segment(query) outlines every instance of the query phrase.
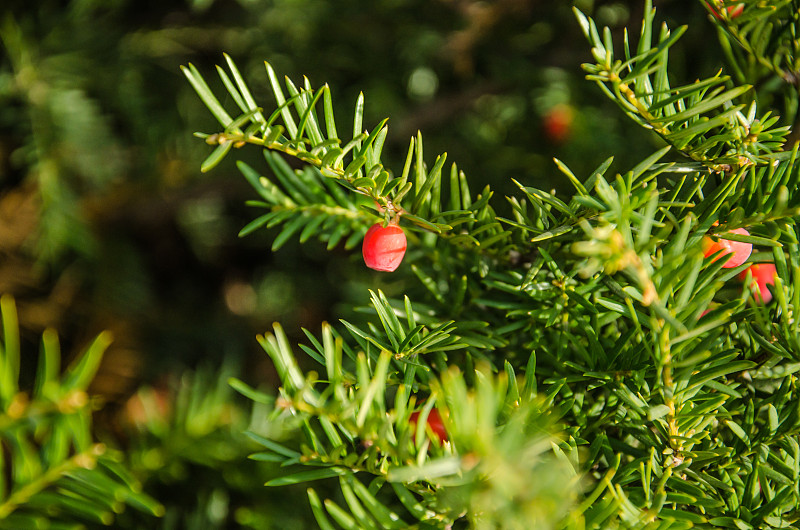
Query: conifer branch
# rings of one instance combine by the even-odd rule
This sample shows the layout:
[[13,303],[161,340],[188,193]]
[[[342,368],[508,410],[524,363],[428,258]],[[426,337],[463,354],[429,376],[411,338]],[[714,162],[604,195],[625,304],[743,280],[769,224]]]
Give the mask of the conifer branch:
[[679,28],[674,34],[664,25],[659,33],[657,45],[652,46],[653,24],[655,12],[648,0],[645,4],[645,16],[637,49],[633,55],[629,47],[627,30],[625,34],[625,61],[616,58],[608,28],[602,38],[593,20],[575,8],[575,14],[592,48],[596,64],[583,64],[588,79],[597,82],[608,97],[617,102],[625,113],[642,126],[652,130],[682,154],[716,172],[726,172],[736,168],[770,164],[777,157],[781,157],[780,149],[789,131],[789,127],[773,127],[778,121],[767,112],[760,117],[756,116],[755,101],[751,104],[746,114],[742,112],[747,105],[734,103],[752,88],[747,85],[730,87],[728,76],[717,75],[676,88],[670,87],[667,74],[669,50],[687,28]]
[[[252,225],[283,225],[275,246],[300,230],[301,240],[316,234],[334,245],[347,235],[346,247],[356,243],[371,220],[399,216],[412,230],[412,245],[420,256],[410,268],[417,280],[415,294],[394,301],[380,292],[370,293],[375,319],[361,325],[342,321],[342,332],[329,325],[299,348],[322,366],[320,373],[303,370],[279,324],[259,340],[283,380],[275,414],[300,428],[305,442],[291,447],[253,435],[265,450],[255,458],[283,463],[290,469],[270,486],[337,477],[345,504],[307,494],[321,528],[394,527],[413,521],[445,528],[464,518],[470,525],[537,521],[559,527],[786,527],[797,521],[796,460],[800,424],[793,401],[800,320],[794,318],[800,272],[800,246],[793,222],[800,213],[798,146],[783,147],[789,128],[748,100],[750,84],[734,85],[723,73],[672,88],[667,55],[685,29],[654,31],[655,11],[647,0],[640,38],[634,51],[625,33],[623,59],[616,58],[609,29],[601,35],[592,19],[576,11],[577,18],[591,45],[595,63],[583,67],[628,116],[663,138],[667,145],[624,173],[613,173],[611,157],[583,179],[558,159],[555,164],[576,190],[569,199],[516,182],[519,191],[507,198],[511,214],[498,217],[488,188],[473,197],[464,174],[453,164],[447,180],[444,154],[426,167],[420,134],[412,138],[402,172],[394,175],[379,162],[386,123],[362,133],[363,96],[356,102],[354,135],[342,149],[328,91],[279,84],[270,67],[268,75],[278,108],[266,119],[234,78],[222,81],[243,113],[239,119],[225,118],[198,78],[192,84],[223,126],[226,142],[236,144],[252,134],[263,146],[306,162],[305,170],[293,171],[268,153],[276,183],[239,164],[270,212]],[[531,510],[546,494],[521,477],[532,473],[573,485],[582,474],[589,481],[586,491],[558,488],[557,509],[539,520]],[[777,271],[770,306],[754,304],[753,289],[737,279],[754,264],[772,260]],[[749,244],[757,250],[734,265],[703,248],[705,239]],[[421,423],[435,411],[442,414],[442,426],[410,429],[412,414]],[[744,0],[744,11],[762,23],[767,15],[753,1]],[[239,390],[260,402],[268,399],[237,381]],[[314,117],[317,104],[323,105],[324,121]]]
[[91,415],[95,401],[88,396],[86,390],[110,341],[109,334],[103,333],[60,375],[61,354],[57,336],[52,330],[44,331],[41,356],[33,393],[29,394],[19,387],[20,342],[16,309],[12,296],[4,295],[0,299],[0,319],[2,323],[2,345],[0,349],[0,379],[4,382],[0,412],[0,444],[4,449],[0,462],[0,525],[18,528],[34,528],[39,526],[40,511],[47,507],[48,518],[55,524],[74,524],[87,520],[108,525],[114,521],[114,514],[120,512],[127,505],[154,515],[163,515],[163,506],[139,490],[139,484],[125,469],[112,466],[114,459],[103,444],[94,442],[91,430]]

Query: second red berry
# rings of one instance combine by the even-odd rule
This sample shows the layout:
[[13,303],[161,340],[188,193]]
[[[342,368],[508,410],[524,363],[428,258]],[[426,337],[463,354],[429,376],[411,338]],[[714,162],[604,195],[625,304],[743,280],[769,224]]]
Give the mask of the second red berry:
[[738,275],[739,279],[746,280],[748,271],[750,271],[752,278],[751,290],[756,301],[765,304],[770,302],[773,297],[772,293],[767,286],[774,285],[777,272],[775,265],[771,263],[760,263],[752,265]]
[[[723,265],[724,268],[734,268],[743,264],[749,257],[752,251],[752,244],[744,242],[729,240],[720,238],[715,241],[708,237],[703,238],[704,257],[710,257],[721,250],[724,252],[713,260],[729,256]],[[730,233],[741,235],[749,235],[749,232],[743,228],[738,228],[730,231]]]
[[[440,414],[436,408],[433,408],[430,412],[427,419],[427,425],[440,442],[447,441],[448,439],[447,433],[445,429],[443,421]],[[416,428],[420,414],[420,412],[413,412],[409,419],[410,423]]]

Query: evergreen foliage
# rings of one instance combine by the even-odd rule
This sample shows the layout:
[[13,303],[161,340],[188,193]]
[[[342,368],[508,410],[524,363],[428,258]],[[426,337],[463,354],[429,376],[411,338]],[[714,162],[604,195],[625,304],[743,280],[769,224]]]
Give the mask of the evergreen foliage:
[[[353,248],[374,221],[398,217],[410,240],[406,264],[393,274],[395,295],[371,291],[372,317],[363,325],[343,321],[341,329],[327,324],[298,348],[320,368],[304,371],[279,324],[259,339],[283,381],[273,415],[302,430],[306,440],[292,447],[252,435],[265,449],[252,458],[281,462],[287,474],[267,483],[269,487],[337,477],[345,503],[321,499],[312,486],[307,494],[321,528],[448,527],[463,520],[478,528],[690,528],[791,528],[798,520],[800,457],[796,375],[800,353],[794,309],[799,301],[800,248],[794,223],[800,207],[797,146],[783,147],[791,128],[770,110],[759,109],[757,91],[764,75],[778,76],[790,119],[796,112],[798,2],[748,2],[735,19],[717,1],[715,22],[734,62],[735,78],[719,74],[671,87],[668,54],[685,29],[657,28],[655,11],[648,0],[637,43],[625,33],[621,54],[615,52],[610,32],[576,9],[576,17],[590,44],[594,62],[584,65],[587,74],[634,122],[661,137],[666,146],[630,170],[614,175],[611,158],[582,179],[555,161],[576,190],[567,200],[521,182],[502,217],[487,186],[476,195],[455,163],[447,167],[445,153],[426,163],[421,135],[412,138],[403,169],[395,172],[384,167],[380,155],[388,130],[386,122],[363,129],[363,95],[356,102],[351,135],[336,123],[330,89],[280,82],[268,63],[267,76],[278,107],[269,113],[256,103],[231,58],[219,73],[228,95],[239,107],[235,118],[227,112],[192,65],[183,72],[224,129],[203,139],[216,147],[202,166],[207,171],[233,150],[252,144],[262,148],[273,179],[241,161],[237,166],[261,198],[250,205],[268,210],[242,230],[242,236],[262,227],[278,227],[273,250],[293,237]],[[702,252],[701,238],[712,234],[753,244],[757,249],[746,264],[728,270]],[[773,305],[759,305],[735,278],[752,263],[769,261],[777,265]],[[435,406],[442,413],[447,440],[411,427],[412,410],[425,418]],[[258,402],[268,397],[235,380],[236,388]],[[728,233],[746,226],[749,236]],[[302,164],[294,170],[287,157]]]
[[[221,528],[232,521],[250,528],[303,526],[302,514],[287,514],[279,505],[305,487],[309,509],[320,528],[796,528],[800,519],[800,410],[798,406],[800,263],[797,139],[800,7],[798,0],[701,1],[729,64],[691,83],[670,70],[670,53],[687,28],[668,29],[647,0],[638,39],[625,32],[618,38],[577,9],[573,14],[592,51],[585,73],[626,116],[663,146],[631,168],[616,169],[612,156],[591,172],[572,171],[578,164],[554,160],[573,193],[550,192],[524,174],[504,200],[441,154],[431,158],[417,132],[398,168],[389,162],[389,121],[367,124],[363,94],[350,109],[336,105],[329,86],[281,79],[269,63],[263,84],[276,102],[265,105],[229,55],[217,71],[223,92],[215,92],[193,64],[182,70],[221,128],[199,136],[214,149],[200,168],[208,172],[233,152],[239,170],[257,194],[248,204],[259,211],[239,235],[269,229],[275,234],[271,250],[319,239],[328,249],[350,251],[352,267],[375,281],[353,316],[305,333],[300,345],[278,324],[257,339],[281,380],[277,392],[250,387],[231,366],[182,374],[173,389],[143,387],[127,404],[125,452],[92,431],[92,413],[100,404],[87,390],[111,337],[103,332],[62,372],[56,332],[45,330],[35,377],[28,381],[14,300],[0,297],[0,528],[161,527]],[[26,99],[43,208],[40,256],[52,260],[64,255],[64,246],[86,253],[94,247],[71,198],[82,188],[102,189],[121,169],[97,163],[97,147],[115,153],[116,141],[88,93],[60,81],[70,70],[45,69],[25,26],[9,15],[0,22],[0,34],[18,83],[0,78],[0,96],[50,86],[43,99]],[[392,274],[367,272],[356,249],[370,226],[397,221],[409,238],[404,263]],[[754,251],[743,265],[726,267],[722,254],[703,255],[708,237],[751,243]],[[774,264],[777,273],[767,305],[750,282],[754,264]],[[78,136],[46,133],[48,123],[90,132],[101,144],[77,146],[73,157],[60,147]],[[239,408],[233,390],[254,403],[249,419]],[[286,2],[285,18],[298,17],[300,3]],[[263,164],[241,150],[263,154]],[[331,8],[319,1],[317,17]]]
[[5,294],[0,300],[2,323],[2,343],[0,347],[0,444],[3,450],[0,454],[0,528],[13,530],[40,528],[83,528],[86,523],[110,525],[126,505],[153,515],[163,514],[163,506],[141,490],[141,485],[123,465],[121,455],[94,440],[91,429],[92,419],[91,414],[97,403],[85,392],[111,339],[107,333],[99,335],[61,376],[60,372],[61,356],[58,338],[53,329],[43,333],[41,352],[34,389],[29,393],[19,387],[21,351],[14,299]]
[[232,362],[227,361],[221,366],[204,366],[192,371],[185,371],[167,384],[143,387],[126,403],[125,414],[127,435],[126,464],[136,476],[143,477],[143,490],[160,499],[165,499],[162,520],[130,511],[121,515],[115,523],[115,528],[159,528],[165,530],[180,528],[229,528],[235,520],[238,528],[303,528],[309,515],[298,509],[289,514],[283,507],[287,495],[295,494],[292,490],[265,500],[253,486],[274,478],[271,464],[248,461],[247,456],[260,447],[244,434],[245,430],[275,437],[284,436],[280,426],[269,421],[266,414],[275,398],[254,407],[249,415],[228,380],[241,371]]

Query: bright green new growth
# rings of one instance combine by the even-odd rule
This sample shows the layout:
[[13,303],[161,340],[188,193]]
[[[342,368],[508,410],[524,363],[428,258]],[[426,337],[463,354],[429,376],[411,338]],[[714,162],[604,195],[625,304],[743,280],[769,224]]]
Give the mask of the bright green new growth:
[[[488,186],[474,197],[463,174],[442,155],[427,169],[420,135],[412,139],[402,171],[390,172],[380,161],[387,123],[362,131],[363,97],[357,100],[352,137],[339,138],[329,87],[313,90],[306,78],[302,90],[287,79],[284,90],[269,64],[266,73],[278,106],[269,116],[256,104],[233,62],[226,56],[231,76],[219,69],[221,80],[242,114],[232,119],[192,65],[183,71],[225,130],[203,137],[216,148],[202,167],[208,171],[233,149],[252,144],[263,148],[274,182],[240,161],[237,165],[262,199],[250,204],[268,210],[242,230],[242,235],[261,227],[281,227],[272,248],[276,249],[293,236],[352,248],[384,211],[399,215],[408,232],[413,276],[405,278],[406,295],[396,299],[371,291],[373,320],[363,326],[344,321],[340,330],[324,323],[320,337],[308,332],[302,352],[321,366],[305,373],[280,325],[258,340],[276,366],[283,385],[273,414],[302,430],[306,441],[295,448],[252,434],[265,450],[252,458],[283,463],[287,474],[266,484],[274,486],[338,477],[346,507],[307,491],[320,528],[449,527],[461,519],[478,528],[790,528],[798,523],[800,456],[797,372],[800,368],[800,321],[793,316],[800,303],[800,247],[794,222],[800,211],[800,167],[796,162],[798,147],[783,149],[789,129],[768,112],[758,113],[751,88],[720,74],[675,88],[669,87],[668,52],[682,32],[662,28],[654,42],[655,10],[645,1],[645,19],[635,48],[624,38],[624,59],[616,59],[609,30],[601,33],[590,18],[575,11],[597,61],[583,68],[636,123],[657,133],[667,145],[626,173],[610,174],[611,158],[583,180],[555,161],[577,191],[567,200],[520,182],[506,218],[497,215]],[[778,2],[768,7],[746,0],[743,16],[720,30],[745,41],[751,36],[785,43],[764,48],[761,39],[743,48],[769,62],[771,74],[787,75],[789,51],[797,49],[797,2]],[[773,305],[754,305],[734,279],[748,264],[730,270],[703,256],[701,241],[715,223],[717,232],[746,226],[751,235],[736,238],[758,247],[750,262],[774,261],[778,271]],[[449,441],[439,447],[420,428],[413,437],[407,420],[414,409],[442,410]],[[237,390],[260,403],[270,398],[234,380]],[[305,162],[303,170],[291,170],[283,155]]]

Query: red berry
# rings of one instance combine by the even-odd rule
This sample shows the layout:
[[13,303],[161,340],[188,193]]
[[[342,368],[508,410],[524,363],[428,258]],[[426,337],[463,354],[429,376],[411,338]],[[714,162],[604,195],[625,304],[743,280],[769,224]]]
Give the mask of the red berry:
[[[752,244],[743,242],[724,239],[720,238],[715,241],[708,237],[703,238],[704,256],[709,257],[722,250],[723,253],[714,258],[713,261],[722,257],[728,256],[727,261],[723,264],[723,268],[734,268],[743,264],[749,257],[752,251]],[[742,235],[750,235],[744,228],[738,228],[730,231],[732,233]]]
[[574,114],[572,109],[569,105],[563,104],[559,104],[550,109],[543,117],[543,127],[547,138],[554,143],[558,144],[562,143],[568,139],[572,130],[572,123]]
[[[744,9],[744,3],[738,3],[738,4],[726,6],[727,15],[731,19],[736,18],[741,15]],[[717,19],[722,20],[722,16],[719,10],[715,6],[708,2],[706,2],[707,5]],[[714,4],[718,4],[721,8],[724,4],[724,0],[715,0]]]
[[[441,417],[437,409],[433,408],[430,412],[427,419],[427,425],[431,432],[437,437],[439,441],[447,441],[448,437]],[[409,419],[410,423],[416,428],[420,412],[413,412]]]
[[362,243],[362,254],[366,265],[374,270],[390,272],[396,270],[402,261],[407,247],[407,242],[405,234],[399,226],[392,224],[385,227],[380,223],[376,223],[367,232]]
[[734,6],[728,6],[727,9],[729,15],[731,19],[737,18],[737,17],[741,15],[744,9],[744,5],[745,4],[741,3]]
[[739,279],[746,280],[748,271],[750,271],[752,278],[751,289],[754,295],[755,300],[764,304],[768,303],[772,300],[773,296],[767,285],[774,285],[777,272],[775,265],[771,263],[761,263],[759,264],[753,264],[738,275]]

